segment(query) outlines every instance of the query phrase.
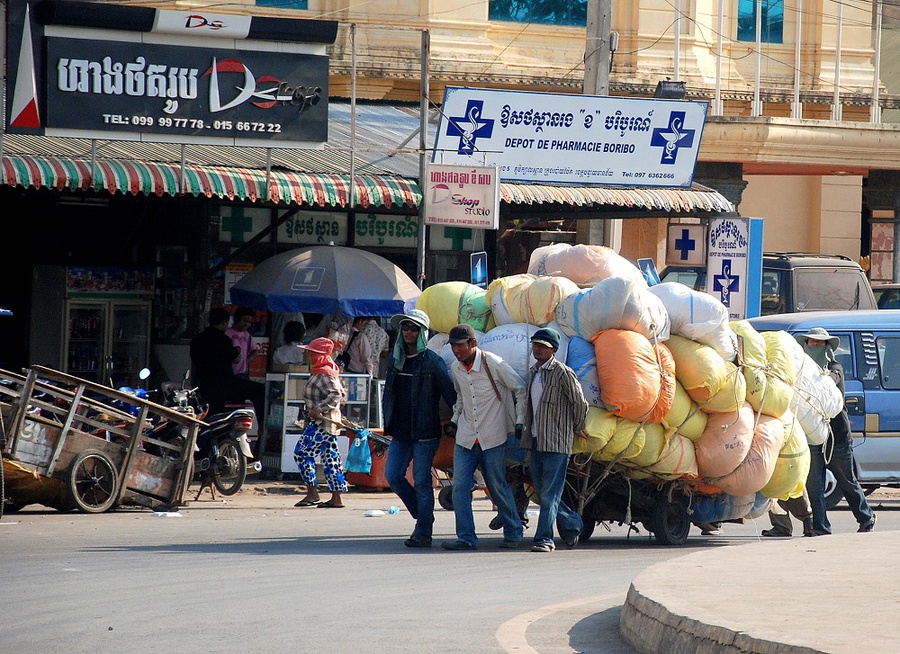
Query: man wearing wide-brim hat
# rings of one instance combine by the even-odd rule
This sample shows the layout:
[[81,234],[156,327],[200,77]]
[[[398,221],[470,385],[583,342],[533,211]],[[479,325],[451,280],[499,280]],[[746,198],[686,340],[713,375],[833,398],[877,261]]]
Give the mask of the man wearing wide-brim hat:
[[[387,369],[382,403],[385,434],[391,437],[385,468],[385,476],[391,488],[398,496],[417,524],[404,545],[413,548],[431,548],[434,517],[434,494],[432,474],[432,463],[440,442],[441,432],[439,405],[441,398],[451,407],[456,401],[456,393],[446,364],[438,354],[427,348],[430,320],[426,313],[415,308],[405,313],[394,315],[389,322],[398,333],[392,356]],[[405,477],[411,461],[413,464],[413,485]]]
[[[807,483],[807,488],[813,515],[813,526],[817,535],[831,534],[831,526],[827,517],[825,494],[826,469],[831,471],[859,526],[858,532],[873,532],[876,518],[856,477],[853,457],[851,427],[847,412],[845,408],[830,420],[830,437],[822,445],[810,445],[811,462]],[[815,327],[796,337],[806,353],[831,376],[843,396],[845,391],[844,371],[840,363],[836,361],[835,354],[840,342],[840,337],[829,334],[825,328]]]
[[541,328],[531,336],[532,354],[536,361],[529,371],[528,390],[528,408],[521,446],[531,451],[531,479],[541,507],[532,547],[532,552],[551,552],[555,550],[554,525],[558,526],[561,537],[568,548],[574,548],[583,527],[582,518],[562,501],[567,468],[576,435],[583,436],[588,405],[576,375],[569,367],[555,358],[560,342],[560,335],[554,328]]

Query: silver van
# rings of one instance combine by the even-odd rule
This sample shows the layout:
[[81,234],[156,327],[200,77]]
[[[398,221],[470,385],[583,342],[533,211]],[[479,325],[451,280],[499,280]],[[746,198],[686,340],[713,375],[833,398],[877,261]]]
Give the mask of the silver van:
[[[882,486],[900,488],[900,310],[868,310],[864,311],[823,311],[764,316],[749,321],[758,332],[783,330],[793,334],[803,333],[814,327],[821,327],[841,340],[835,356],[845,371],[845,403],[851,423],[856,471],[860,483],[867,494]],[[828,507],[833,508],[842,498],[840,492],[835,492],[834,479],[830,477],[826,486]]]

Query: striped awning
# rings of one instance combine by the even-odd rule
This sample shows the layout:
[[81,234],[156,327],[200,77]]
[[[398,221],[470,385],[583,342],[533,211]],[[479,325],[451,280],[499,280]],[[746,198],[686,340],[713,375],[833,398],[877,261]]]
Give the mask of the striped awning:
[[[348,205],[350,192],[349,175],[272,170],[267,177],[265,170],[220,166],[185,164],[183,177],[180,164],[172,163],[100,158],[95,161],[93,175],[90,160],[26,155],[4,155],[3,160],[3,183],[7,185],[77,191],[89,190],[128,194],[206,196],[248,201],[269,200],[280,203],[325,207],[344,207]],[[417,183],[399,176],[379,175],[355,175],[356,205],[361,207],[416,208],[421,197]]]
[[[275,169],[266,174],[264,169],[186,163],[183,172],[180,164],[133,159],[97,158],[92,175],[90,160],[70,157],[16,154],[3,156],[3,185],[77,191],[106,191],[112,193],[158,195],[193,195],[245,201],[271,201],[282,204],[334,208],[347,207],[349,202],[349,174],[312,173]],[[626,210],[680,213],[734,213],[734,206],[719,192],[696,184],[690,189],[500,183],[501,201],[511,205],[535,205],[554,204],[584,207],[618,207]],[[422,195],[416,181],[397,175],[355,175],[355,205],[365,209],[374,208],[417,209]]]
[[695,184],[690,188],[672,188],[642,187],[517,184],[501,183],[501,201],[513,204],[558,204],[588,207],[600,205],[620,207],[626,209],[642,209],[651,211],[684,212],[710,212],[719,213],[735,211],[734,206],[720,193],[712,189]]

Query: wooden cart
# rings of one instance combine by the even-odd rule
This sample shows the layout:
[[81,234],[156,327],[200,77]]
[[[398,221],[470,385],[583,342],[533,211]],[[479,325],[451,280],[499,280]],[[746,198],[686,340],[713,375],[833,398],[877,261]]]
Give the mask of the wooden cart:
[[36,502],[62,510],[77,509],[86,513],[101,513],[122,505],[132,504],[160,510],[169,510],[182,504],[189,483],[193,452],[199,430],[205,423],[171,409],[123,392],[43,367],[36,366],[19,375],[0,369],[0,446],[5,474],[5,505],[8,512]]

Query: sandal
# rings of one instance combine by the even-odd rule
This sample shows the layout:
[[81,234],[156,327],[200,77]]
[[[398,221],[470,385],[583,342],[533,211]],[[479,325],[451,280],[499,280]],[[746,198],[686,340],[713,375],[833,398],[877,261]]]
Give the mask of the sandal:
[[344,508],[347,506],[342,504],[341,505],[333,504],[326,502],[318,504],[318,508]]
[[306,507],[320,505],[320,500],[300,500],[293,506],[298,507]]

